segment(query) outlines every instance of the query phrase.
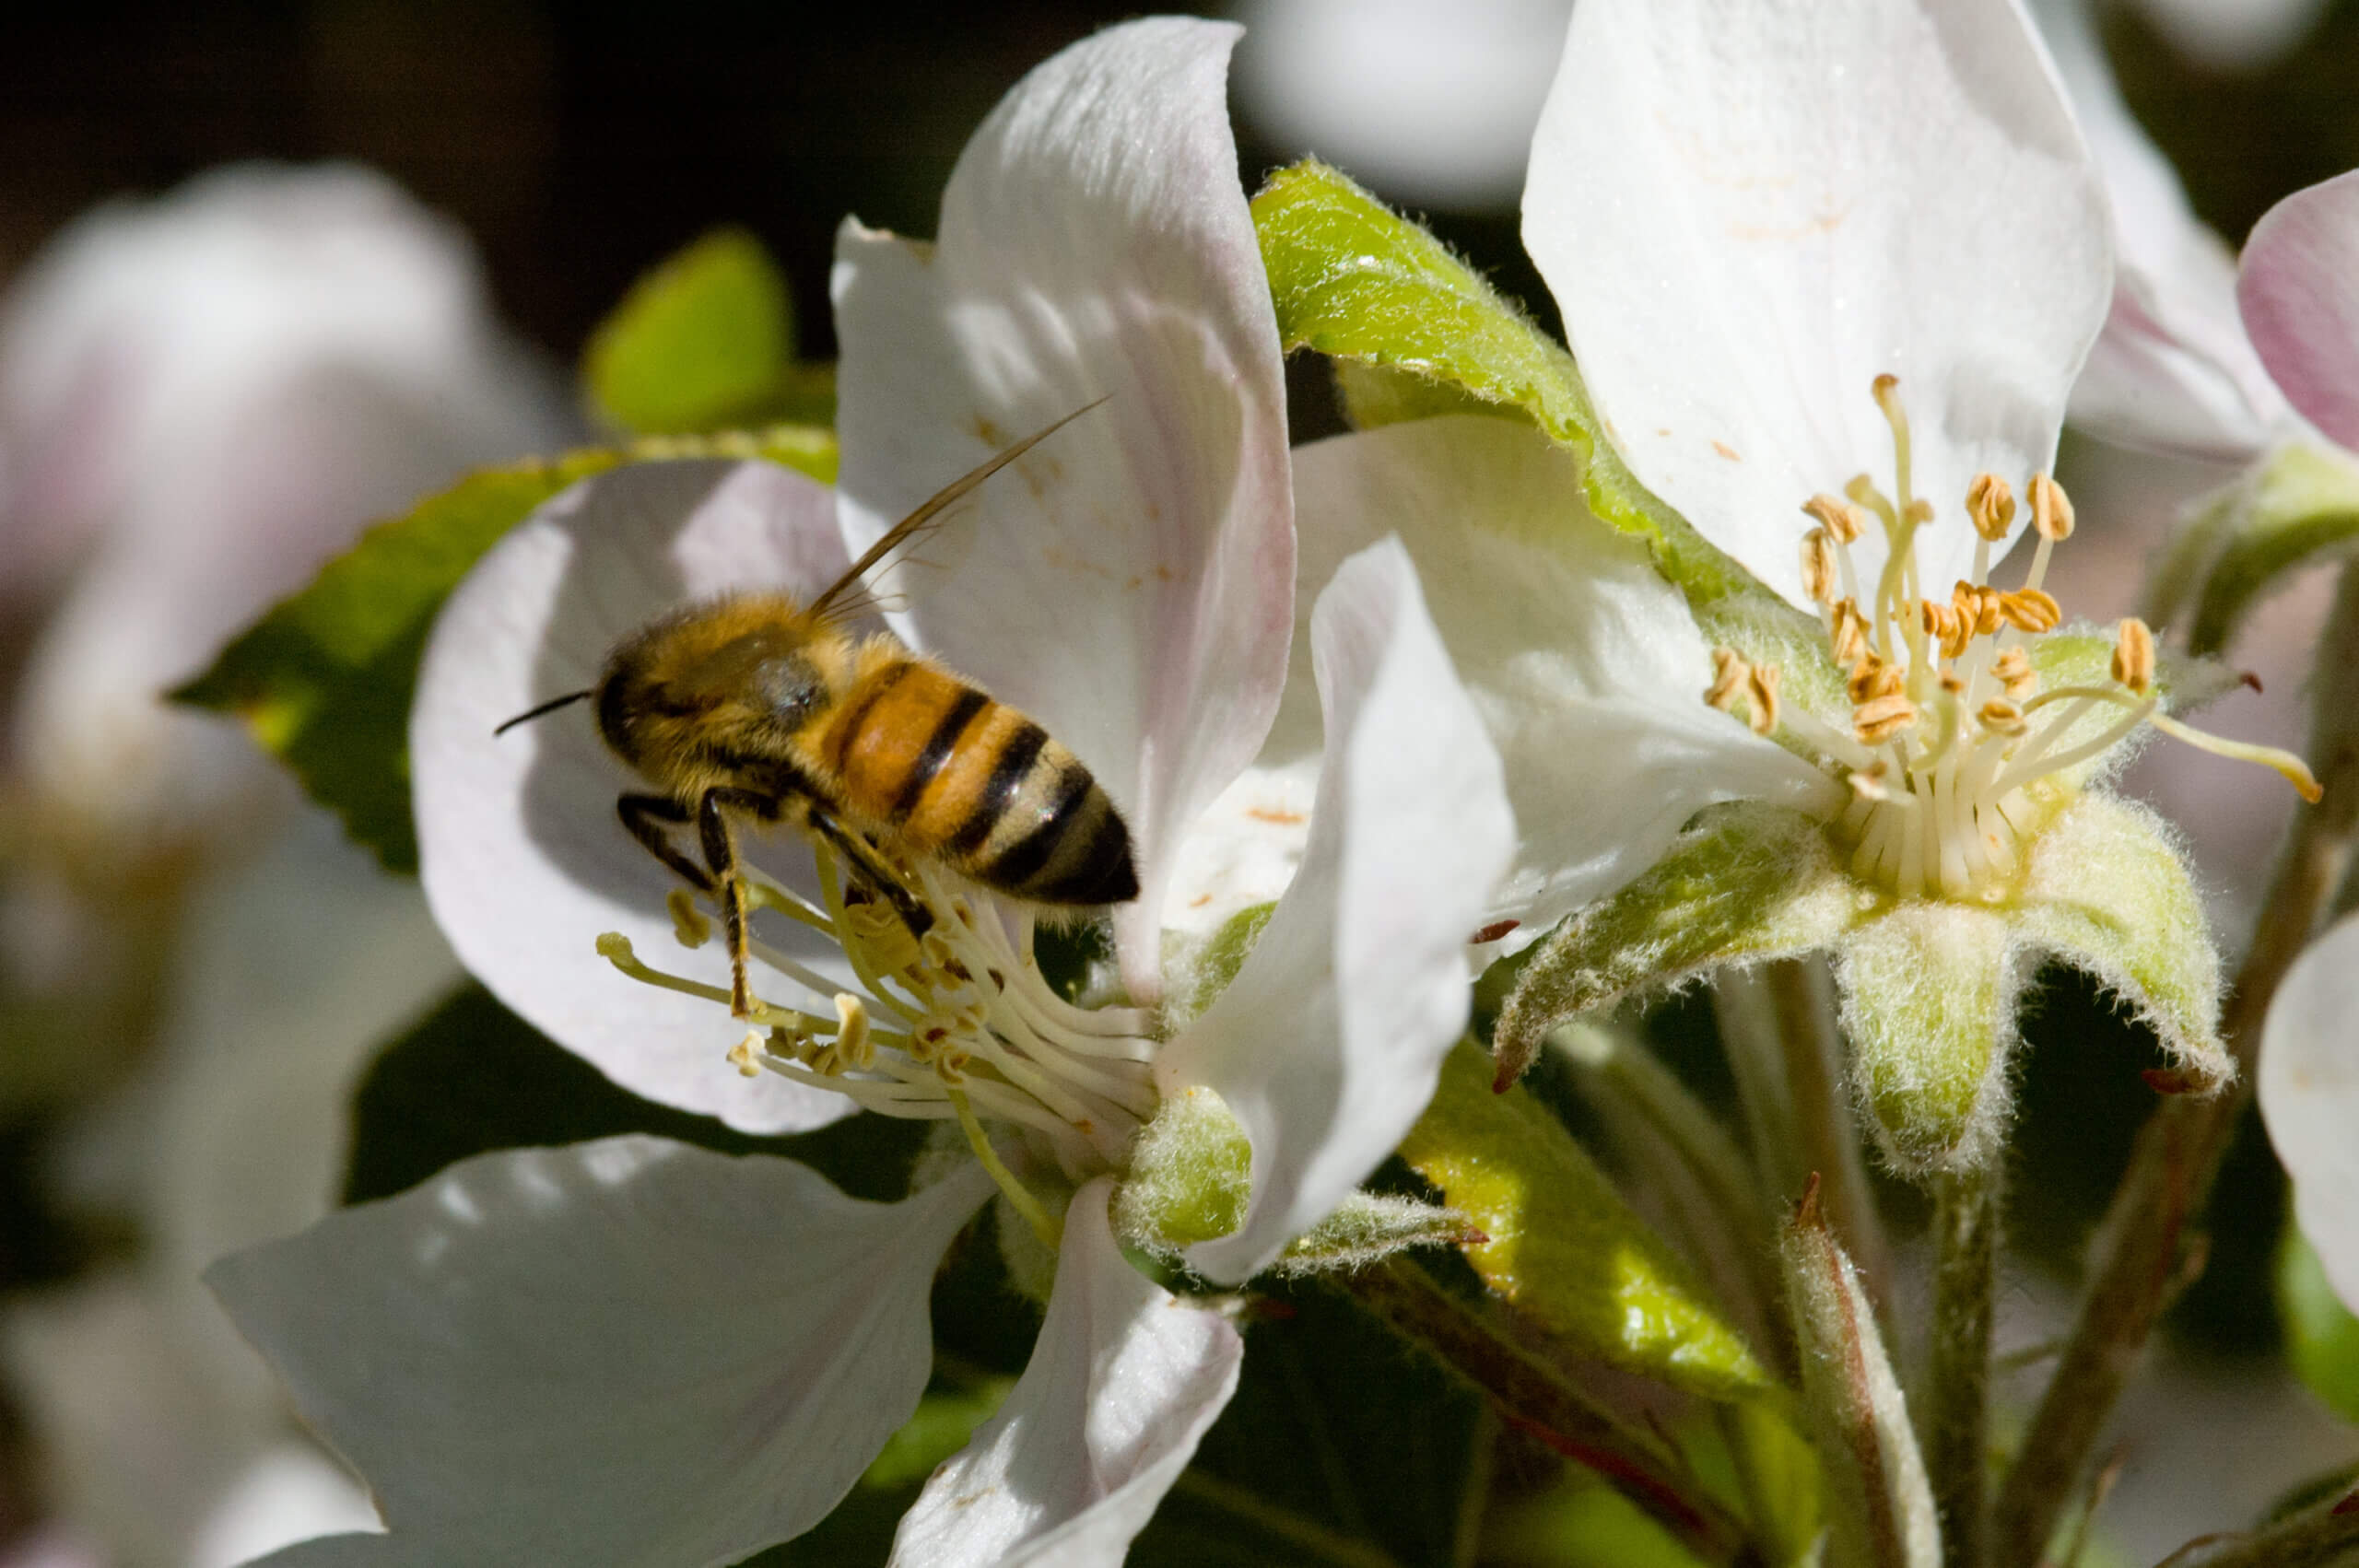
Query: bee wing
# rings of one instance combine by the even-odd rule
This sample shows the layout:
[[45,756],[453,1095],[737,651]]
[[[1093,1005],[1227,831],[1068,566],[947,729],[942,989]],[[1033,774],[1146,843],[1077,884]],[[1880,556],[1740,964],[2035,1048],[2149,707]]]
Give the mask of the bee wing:
[[944,487],[887,530],[848,570],[812,602],[809,613],[827,619],[840,619],[855,612],[856,604],[837,602],[886,556],[921,532],[942,521],[948,509],[975,491],[989,477],[1059,429],[1108,401],[1102,396],[1020,440]]

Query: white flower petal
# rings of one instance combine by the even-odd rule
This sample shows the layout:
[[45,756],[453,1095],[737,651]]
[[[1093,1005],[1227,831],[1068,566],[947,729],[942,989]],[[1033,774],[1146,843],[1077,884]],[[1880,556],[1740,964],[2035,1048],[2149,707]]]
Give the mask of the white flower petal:
[[2114,297],[2108,317],[2071,392],[2070,415],[2075,425],[2112,441],[2239,463],[2259,455],[2290,412],[2250,346],[2235,307],[2235,260],[2220,239],[2193,216],[2177,174],[2122,101],[2085,0],[2040,0],[2033,9],[2107,186],[2118,251]]
[[[916,1406],[932,1365],[928,1290],[942,1251],[990,1191],[976,1165],[897,1205],[855,1201],[794,1161],[727,1157],[636,1134],[564,1148],[504,1152],[466,1161],[400,1198],[346,1210],[297,1237],[231,1257],[207,1276],[241,1327],[282,1373],[302,1414],[369,1480],[389,1526],[393,1556],[452,1562],[565,1562],[580,1568],[685,1568],[728,1563],[809,1527],[829,1510]],[[349,1536],[319,1550],[369,1552]]]
[[1471,999],[1466,947],[1510,858],[1516,837],[1496,755],[1426,610],[1408,550],[1391,539],[1356,555],[1336,571],[1314,610],[1310,648],[1327,724],[1324,760],[1303,864],[1232,985],[1158,1055],[1157,1083],[1167,1096],[1198,1084],[1216,1090],[1245,1128],[1253,1146],[1253,1191],[1248,1216],[1238,1233],[1190,1249],[1190,1264],[1215,1281],[1243,1281],[1331,1210],[1391,1152],[1430,1098],[1443,1056],[1462,1031]]
[[1045,1568],[1113,1568],[1190,1459],[1202,1437],[1235,1392],[1243,1353],[1242,1337],[1226,1318],[1178,1298],[1141,1275],[1124,1258],[1107,1221],[1109,1179],[1085,1185],[1068,1210],[1054,1288],[1031,1360],[1006,1401],[961,1451],[936,1469],[898,1531],[892,1561],[895,1565],[992,1563]]
[[1894,444],[1869,391],[1876,375],[1896,374],[1915,430],[1915,488],[1949,522],[1919,536],[1922,580],[1942,587],[1966,572],[1975,538],[1963,522],[1963,495],[1977,471],[1993,470],[2017,487],[2049,462],[2070,385],[2107,310],[2110,240],[2099,180],[2038,45],[2013,0],[1828,0],[1803,6],[1586,0],[1576,7],[1560,73],[1536,137],[1524,209],[1524,240],[1561,304],[1568,336],[1608,429],[1637,476],[1766,582],[1800,604],[1801,503],[1866,471],[1890,493]]
[[1024,459],[918,550],[926,563],[889,574],[897,629],[1040,721],[1086,762],[1125,813],[1144,895],[1118,917],[1131,980],[1151,989],[1161,887],[1179,830],[1254,756],[1278,698],[1292,608],[1293,568],[1283,383],[1273,308],[1238,177],[1223,91],[1233,25],[1162,18],[1109,29],[1054,57],[1022,81],[970,141],[945,193],[937,243],[923,247],[848,224],[839,240],[834,292],[843,351],[839,380],[846,532],[857,548],[942,486],[1005,446],[1100,397],[1108,402]]
[[[827,490],[775,464],[696,462],[626,466],[557,497],[489,552],[443,607],[423,661],[409,735],[422,880],[434,913],[462,960],[508,1007],[637,1094],[757,1131],[799,1129],[835,1119],[849,1103],[769,1074],[747,1081],[723,1059],[738,1036],[723,1007],[625,979],[593,948],[600,932],[622,931],[648,964],[726,987],[728,957],[717,941],[694,954],[677,947],[663,899],[681,882],[632,838],[616,818],[616,797],[645,787],[603,746],[590,706],[577,705],[497,737],[494,727],[547,697],[594,685],[615,644],[664,610],[726,589],[777,586],[811,593],[846,567]],[[842,973],[841,953],[801,924],[766,920],[765,937],[816,966]],[[811,886],[810,857],[790,837],[760,858],[782,881]]]
[[2359,1016],[2359,917],[2348,917],[2305,951],[2281,985],[2264,1024],[2258,1082],[2259,1106],[2277,1154],[2293,1178],[2296,1218],[2341,1300],[2359,1313],[2359,1034],[2352,1021]]
[[1714,802],[1752,797],[1820,812],[1840,803],[1838,789],[1820,771],[1702,701],[1713,672],[1708,648],[1682,598],[1658,574],[1644,545],[1589,515],[1572,458],[1527,427],[1496,418],[1465,416],[1397,424],[1297,448],[1295,468],[1304,583],[1322,583],[1344,556],[1387,533],[1397,533],[1415,561],[1427,608],[1501,757],[1520,840],[1513,872],[1496,894],[1483,923],[1508,917],[1523,922],[1509,946],[1522,946],[1578,906],[1610,894],[1654,864],[1692,813]]
[[2297,192],[2274,205],[2257,224],[2246,245],[2237,293],[2245,324],[2264,364],[2291,404],[2324,434],[2349,449],[2359,450],[2359,170],[2353,170]]

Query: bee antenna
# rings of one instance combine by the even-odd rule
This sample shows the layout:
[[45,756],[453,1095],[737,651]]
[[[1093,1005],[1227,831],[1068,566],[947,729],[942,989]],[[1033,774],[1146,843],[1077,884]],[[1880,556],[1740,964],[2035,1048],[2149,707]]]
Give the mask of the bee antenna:
[[493,732],[495,737],[518,725],[595,695],[595,688],[589,688],[569,693],[546,701],[510,719],[497,726]]

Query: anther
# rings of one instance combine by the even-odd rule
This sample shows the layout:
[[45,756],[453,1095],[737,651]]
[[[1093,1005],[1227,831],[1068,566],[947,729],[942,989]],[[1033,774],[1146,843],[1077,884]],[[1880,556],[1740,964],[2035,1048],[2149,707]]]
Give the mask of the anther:
[[2060,542],[2069,537],[2073,530],[2075,518],[2072,505],[2065,491],[2048,474],[2034,474],[2029,486],[2033,525],[2043,540]]
[[2052,630],[2061,620],[2060,607],[2053,597],[2039,590],[2025,589],[2002,591],[2000,601],[2001,614],[2007,624],[2025,632],[2037,634]]
[[1863,658],[1853,667],[1847,683],[1847,693],[1855,706],[1900,693],[1906,684],[1903,672],[1871,654]]
[[2018,647],[2006,649],[1994,661],[1990,669],[2011,700],[2019,703],[2027,699],[2037,692],[2038,678],[2025,649]]
[[834,999],[839,1023],[836,1048],[840,1058],[848,1063],[863,1070],[873,1066],[874,1055],[867,1013],[862,999],[849,992],[838,992]]
[[1832,542],[1825,529],[1821,527],[1811,530],[1804,535],[1802,550],[1802,577],[1805,593],[1814,603],[1825,604],[1830,603],[1835,595],[1837,581],[1837,563]]
[[2012,736],[2022,734],[2028,726],[2020,709],[2014,703],[2002,698],[1991,698],[1978,710],[1978,717],[1985,728],[1998,734]]
[[1853,665],[1869,653],[1871,641],[1870,627],[1855,599],[1845,598],[1835,603],[1832,608],[1832,626],[1830,629],[1830,648],[1837,664]]
[[692,950],[701,947],[710,938],[711,931],[710,922],[696,907],[687,889],[675,886],[666,895],[666,907],[674,923],[675,939],[682,947]]
[[1856,542],[1864,531],[1865,516],[1857,505],[1821,491],[1805,503],[1802,509],[1821,523],[1835,541],[1846,544]]
[[2129,617],[2118,623],[2117,642],[2112,657],[2111,671],[2114,680],[2142,696],[2152,687],[2156,658],[2153,633],[2140,618]]
[[1713,649],[1714,679],[1704,696],[1708,705],[1722,712],[1731,711],[1736,701],[1746,689],[1751,668],[1733,649],[1719,647]]
[[1905,696],[1896,693],[1877,697],[1858,707],[1854,714],[1854,730],[1858,738],[1865,744],[1876,744],[1914,723],[1918,715],[1917,707]]
[[1780,672],[1776,665],[1755,665],[1749,673],[1748,691],[1751,700],[1748,725],[1756,734],[1766,736],[1775,731],[1778,723],[1778,689]]
[[1977,475],[1969,486],[1966,501],[1967,512],[1977,532],[1983,539],[1995,543],[2004,539],[2016,509],[2011,488],[2004,480],[1990,473],[1985,472]]
[[1884,783],[1885,765],[1881,760],[1872,768],[1852,770],[1846,775],[1846,781],[1856,796],[1872,803],[1889,799],[1889,791]]
[[742,1077],[752,1078],[759,1076],[761,1071],[756,1053],[762,1037],[759,1032],[750,1032],[728,1052],[726,1059],[739,1070]]

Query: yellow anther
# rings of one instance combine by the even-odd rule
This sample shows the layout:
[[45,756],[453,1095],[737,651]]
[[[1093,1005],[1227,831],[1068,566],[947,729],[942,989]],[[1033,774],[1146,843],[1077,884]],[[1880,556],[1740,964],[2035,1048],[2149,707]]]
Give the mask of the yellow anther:
[[2043,539],[2057,542],[2068,538],[2074,529],[2074,512],[2071,500],[2063,489],[2048,474],[2035,474],[2028,486],[2033,526]]
[[1775,731],[1778,723],[1778,690],[1780,673],[1776,665],[1755,665],[1750,673],[1747,685],[1750,700],[1749,726],[1756,734],[1766,736]]
[[1903,672],[1871,654],[1861,659],[1851,670],[1847,685],[1848,696],[1856,706],[1901,692],[1906,682]]
[[1835,595],[1837,579],[1834,547],[1825,529],[1820,526],[1808,532],[1802,540],[1802,584],[1806,594],[1813,603],[1824,604],[1831,602]]
[[966,1070],[971,1059],[969,1052],[955,1047],[939,1052],[933,1064],[937,1075],[944,1083],[952,1087],[962,1087],[966,1082]]
[[1741,655],[1731,649],[1720,647],[1713,649],[1714,678],[1705,696],[1708,705],[1722,712],[1731,711],[1738,697],[1745,692],[1751,670]]
[[1854,714],[1854,732],[1864,744],[1876,744],[1915,723],[1918,708],[1906,696],[1897,693],[1877,697],[1858,706]]
[[739,1070],[742,1076],[748,1078],[757,1077],[760,1072],[757,1052],[762,1037],[758,1032],[750,1032],[727,1053],[726,1059]]
[[711,929],[710,920],[697,908],[687,889],[675,886],[666,895],[666,907],[674,923],[675,938],[682,946],[692,950],[700,947],[710,939]]
[[1990,473],[1985,472],[1977,475],[1969,486],[1966,501],[1967,512],[1978,533],[1984,539],[1995,543],[2004,539],[2015,512],[2015,504],[2011,488],[2004,480]]
[[2008,649],[1996,659],[1991,667],[1994,677],[1998,679],[2009,698],[2018,704],[2035,695],[2038,688],[2038,678],[2025,650],[2019,647]]
[[1951,672],[1944,672],[1940,674],[1938,683],[1942,690],[1953,696],[1962,695],[1965,689],[1965,683],[1962,678]]
[[1854,599],[1845,598],[1833,603],[1830,634],[1830,648],[1836,661],[1843,665],[1853,665],[1869,653],[1872,640],[1870,625]]
[[2000,591],[1987,585],[1973,585],[1961,581],[1954,588],[1954,600],[1960,604],[1961,614],[1971,614],[1973,620],[1972,635],[1989,636],[1996,633],[2004,620]]
[[1813,496],[1801,509],[1819,521],[1834,541],[1847,544],[1857,541],[1864,530],[1866,518],[1860,508],[1839,497],[1823,492]]
[[1930,499],[1919,497],[1909,501],[1903,514],[1906,520],[1911,523],[1921,526],[1931,522],[1937,514]]
[[1890,792],[1884,784],[1885,766],[1880,761],[1870,769],[1852,770],[1846,777],[1846,781],[1858,798],[1871,802],[1881,802],[1889,798]]
[[2060,607],[2053,597],[2039,590],[2014,590],[2001,592],[2000,602],[2001,614],[2007,624],[2025,632],[2044,633],[2053,629],[2061,620]]
[[2013,703],[2001,698],[1994,698],[1983,704],[1977,716],[1985,728],[1998,734],[2012,736],[2023,733],[2027,726],[2021,710]]
[[869,1018],[861,997],[846,992],[838,992],[834,999],[839,1024],[836,1046],[837,1054],[849,1064],[863,1070],[874,1064],[874,1049],[870,1038]]
[[2130,617],[2118,623],[2117,643],[2112,656],[2111,670],[2114,679],[2133,692],[2142,696],[2150,690],[2154,673],[2156,654],[2153,634],[2141,618]]
[[1963,653],[1973,634],[1974,624],[1954,603],[1944,605],[1931,600],[1922,600],[1920,603],[1920,623],[1927,635],[1939,642],[1944,657],[1955,659]]

